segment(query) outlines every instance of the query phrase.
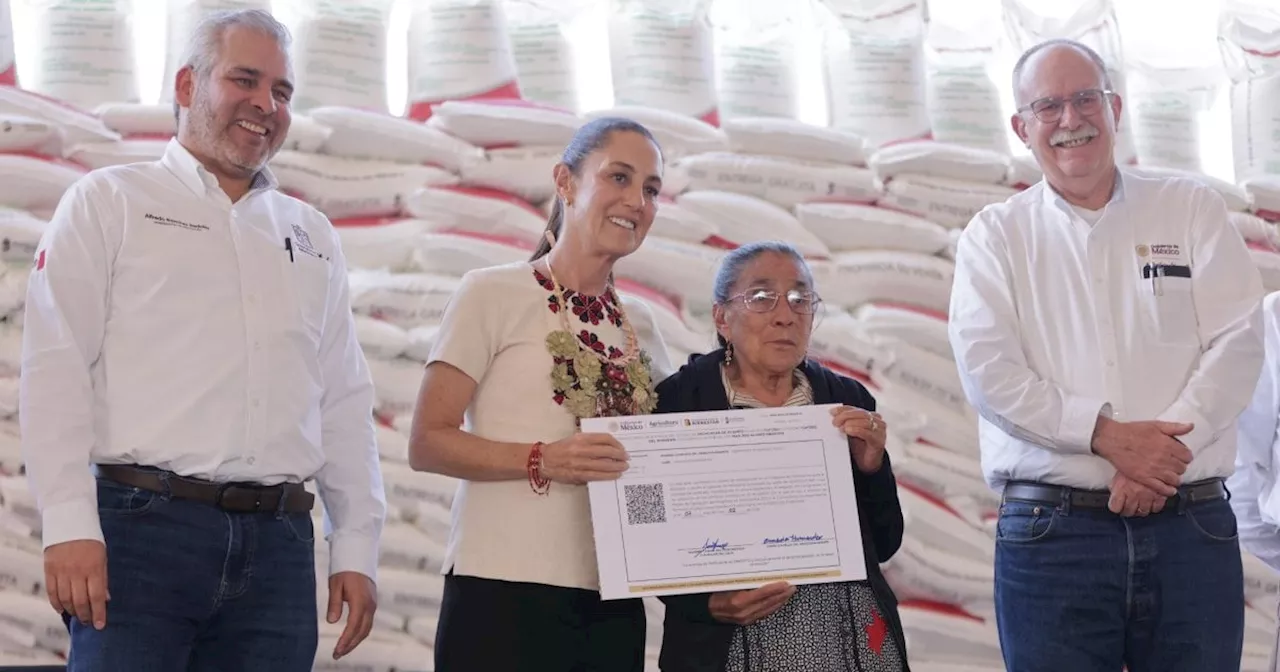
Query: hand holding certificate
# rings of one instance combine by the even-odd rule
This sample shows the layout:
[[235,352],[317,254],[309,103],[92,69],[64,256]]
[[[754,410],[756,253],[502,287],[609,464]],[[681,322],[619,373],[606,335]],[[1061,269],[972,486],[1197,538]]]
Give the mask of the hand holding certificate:
[[611,433],[629,451],[630,467],[619,480],[590,483],[589,492],[603,599],[748,589],[779,581],[798,584],[866,579],[866,571],[847,435],[832,424],[831,406],[803,406],[625,417],[583,419],[582,431]]

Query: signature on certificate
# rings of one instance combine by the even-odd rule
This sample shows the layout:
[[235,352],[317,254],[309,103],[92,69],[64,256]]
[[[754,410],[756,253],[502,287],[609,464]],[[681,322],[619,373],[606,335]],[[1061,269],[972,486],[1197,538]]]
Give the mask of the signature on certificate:
[[814,533],[809,535],[802,535],[792,534],[775,537],[765,537],[762,543],[764,546],[822,542],[827,538],[821,534]]
[[694,556],[700,556],[707,552],[723,551],[728,550],[728,542],[724,542],[717,538],[714,540],[707,538],[702,547],[694,552]]

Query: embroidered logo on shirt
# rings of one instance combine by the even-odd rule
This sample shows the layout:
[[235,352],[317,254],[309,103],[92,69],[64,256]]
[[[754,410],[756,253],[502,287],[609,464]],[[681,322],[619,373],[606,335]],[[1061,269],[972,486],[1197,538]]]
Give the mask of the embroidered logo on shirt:
[[293,224],[292,228],[294,235],[294,246],[297,251],[310,256],[322,259],[325,259],[314,247],[307,231],[300,224]]
[[1151,244],[1151,252],[1152,256],[1160,256],[1177,257],[1181,255],[1180,245],[1172,244]]
[[191,231],[208,231],[209,226],[201,224],[192,224],[184,222],[167,217],[154,215],[149,213],[145,213],[144,218],[154,223],[178,228]]
[[1150,248],[1146,245],[1138,244],[1135,249],[1138,256],[1143,258],[1147,257],[1150,252]]

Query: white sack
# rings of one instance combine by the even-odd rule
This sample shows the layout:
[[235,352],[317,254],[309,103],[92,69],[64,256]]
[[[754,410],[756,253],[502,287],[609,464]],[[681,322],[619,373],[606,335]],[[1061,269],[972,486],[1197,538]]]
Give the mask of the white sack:
[[962,668],[958,672],[1001,672],[1003,668],[998,635],[994,621],[987,622],[959,608],[941,604],[913,601],[900,605],[899,613],[906,636],[911,642],[912,670],[917,668],[915,661],[934,659],[967,661],[973,666],[968,669]]
[[1010,169],[1008,156],[995,151],[936,141],[915,141],[895,144],[878,149],[868,158],[868,165],[877,178],[886,181],[903,174],[914,174],[972,182],[999,184],[1005,180]]
[[620,117],[630,119],[643,125],[652,133],[660,145],[665,160],[669,162],[687,156],[709,152],[726,151],[728,147],[727,137],[722,130],[702,120],[671,111],[649,106],[643,103],[624,104],[620,103],[609,109],[586,113],[585,118],[592,119],[603,117]]
[[1251,201],[1248,191],[1243,187],[1222,179],[1198,172],[1168,168],[1148,166],[1134,166],[1126,168],[1129,172],[1148,177],[1163,178],[1179,178],[1188,179],[1215,190],[1224,200],[1229,211],[1245,212],[1251,208]]
[[712,302],[712,288],[717,267],[726,250],[703,245],[665,239],[650,235],[636,251],[616,261],[614,270],[618,277],[627,278],[679,298],[684,305],[695,310],[709,310]]
[[577,63],[580,57],[580,50],[573,38],[574,28],[584,13],[590,6],[590,0],[585,0],[549,5],[538,0],[507,0],[504,5],[507,21],[507,32],[515,65],[521,98],[569,111],[579,110],[579,99]]
[[0,152],[34,152],[51,144],[60,144],[61,134],[57,124],[48,120],[15,114],[0,114]]
[[[383,271],[353,271],[348,274],[352,312],[385,321],[402,329],[409,329],[424,323],[438,323],[448,303],[458,288],[461,279],[455,277],[422,273],[390,273]],[[408,337],[406,333],[404,339],[396,338],[396,346],[403,346],[401,352],[408,347]]]
[[87,172],[84,168],[66,161],[50,160],[15,154],[0,155],[0,206],[30,211],[54,209],[67,189]]
[[91,169],[134,163],[156,161],[162,158],[169,141],[165,139],[126,139],[114,142],[87,143],[74,146],[67,152],[67,158]]
[[878,385],[912,389],[921,395],[951,409],[958,414],[966,413],[970,408],[961,385],[957,368],[952,359],[913,346],[905,342],[886,342],[884,346],[891,354],[890,359],[871,369],[872,379]]
[[1009,151],[1009,131],[1008,120],[1002,109],[1002,95],[1008,87],[1008,78],[1000,58],[1001,34],[999,25],[973,25],[986,14],[974,11],[969,24],[962,26],[948,25],[933,17],[927,28],[924,51],[927,109],[932,139],[1004,153]]
[[887,302],[862,304],[853,314],[864,330],[876,338],[899,340],[947,359],[953,359],[954,355],[950,344],[946,314]]
[[375,390],[375,410],[381,415],[393,417],[403,415],[412,415],[417,405],[417,399],[423,376],[424,369],[421,362],[404,357],[391,360],[368,359],[368,364]]
[[923,52],[922,48],[924,35],[922,3],[915,0],[823,0],[823,49],[827,78],[830,125],[835,128],[851,131],[867,138],[871,146],[881,146],[890,142],[923,137],[928,133]]
[[477,100],[473,101],[448,101],[434,107],[427,124],[478,147],[541,145],[562,147],[568,144],[581,123],[581,119],[572,113],[522,101]]
[[366,357],[373,359],[390,360],[399,357],[408,348],[409,340],[407,332],[399,326],[385,320],[355,314],[354,319],[357,339]]
[[421,272],[441,275],[460,276],[471,270],[525,260],[530,257],[531,251],[511,241],[496,237],[464,232],[428,234],[421,237],[414,252],[414,267]]
[[801,226],[815,235],[833,252],[866,250],[893,250],[931,255],[944,250],[950,242],[947,230],[935,223],[913,215],[868,205],[845,203],[805,203],[796,206],[795,215]]
[[43,649],[65,655],[69,649],[70,637],[60,616],[54,612],[45,596],[24,595],[13,591],[0,591],[0,623],[10,625],[33,634],[36,645]]
[[28,71],[22,83],[23,88],[86,109],[107,102],[136,102],[139,98],[135,58],[135,51],[138,40],[135,34],[133,17],[139,9],[133,0],[99,0],[92,2],[73,0],[44,0],[27,4],[24,31],[29,33],[28,52],[39,57],[38,65]]
[[615,105],[644,105],[699,119],[717,126],[719,121],[716,97],[713,30],[709,19],[710,0],[611,0],[607,3],[609,55]]
[[[812,233],[802,227],[791,213],[778,206],[751,196],[725,191],[688,191],[677,199],[677,203],[689,211],[713,222],[719,230],[718,236],[735,245],[740,245],[761,240],[782,240],[795,246],[800,253],[808,257],[827,257],[830,253],[825,244]],[[709,293],[710,284],[704,287]]]
[[649,235],[692,243],[701,243],[719,234],[719,228],[715,223],[669,199],[662,199],[659,203]]
[[735,192],[763,199],[785,208],[791,208],[800,203],[826,201],[873,203],[881,195],[874,176],[868,169],[840,164],[812,162],[775,157],[745,155],[716,152],[687,157],[680,161],[681,169],[690,177],[690,190],[718,190]]
[[715,81],[721,123],[730,118],[751,117],[797,118],[801,114],[799,85],[800,75],[799,50],[803,32],[797,22],[801,18],[793,5],[773,0],[749,0],[741,2],[713,4],[711,19],[715,29]]
[[392,522],[385,526],[379,542],[379,571],[384,568],[420,572],[438,573],[443,565],[445,553],[445,545],[429,537],[412,525],[405,523]]
[[[424,645],[397,640],[393,641],[382,641],[371,637],[346,656],[335,661],[330,654],[339,640],[338,634],[319,637],[315,665],[311,668],[313,672],[431,672],[434,668],[432,650]],[[379,613],[385,608],[380,591],[379,600]]]
[[1280,10],[1257,3],[1232,3],[1224,6],[1219,20],[1218,39],[1224,66],[1231,82],[1232,142],[1235,178],[1239,183],[1263,175],[1280,174]]
[[1016,193],[1015,189],[1000,185],[987,184],[911,174],[903,174],[888,182],[885,191],[878,204],[912,213],[951,228],[963,228],[983,208],[989,205],[1003,202]]
[[835,254],[830,263],[814,267],[818,285],[827,303],[835,305],[855,307],[872,301],[890,301],[945,313],[949,308],[949,299],[954,273],[954,263],[938,257],[904,252],[880,251],[861,251]]
[[377,443],[380,460],[400,464],[408,464],[409,442],[408,436],[397,431],[379,421],[375,426]]
[[323,106],[344,106],[380,112],[387,112],[386,57],[392,0],[281,0],[272,7],[277,12],[291,17],[288,23],[294,39],[290,51],[297,90],[290,103],[293,109],[300,112]]
[[885,578],[899,600],[921,599],[950,604],[964,604],[991,602],[994,589],[994,565],[960,557],[950,556],[915,536],[906,536],[898,551],[883,568]]
[[321,151],[326,154],[346,158],[435,165],[457,173],[464,162],[482,156],[481,150],[434,127],[387,114],[337,106],[324,106],[311,109],[309,117],[330,129]]
[[425,505],[450,508],[460,481],[451,477],[433,473],[414,471],[406,465],[384,462],[381,466],[383,472],[385,493],[388,503],[410,510]]
[[441,223],[452,230],[511,238],[533,246],[542,239],[548,220],[526,201],[507,193],[483,187],[442,187],[415,190],[404,205],[407,212],[422,219]]
[[1280,221],[1280,175],[1256,177],[1245,181],[1241,184],[1246,190],[1250,197],[1253,212],[1259,216],[1270,221]]
[[1247,242],[1260,243],[1275,251],[1280,252],[1280,231],[1275,223],[1263,219],[1254,215],[1242,212],[1229,212],[1228,216],[1231,223]]
[[0,114],[23,116],[53,123],[61,130],[61,137],[40,149],[41,153],[59,155],[66,149],[83,142],[98,142],[119,140],[121,136],[104,125],[101,120],[76,107],[17,88],[0,86]]
[[[157,103],[153,104],[109,102],[96,107],[93,112],[108,128],[124,136],[172,136],[176,134],[176,123],[172,103]],[[177,4],[186,0],[170,0]]]
[[0,590],[10,591],[26,595],[45,596],[45,581],[43,555],[19,548],[0,543]]
[[1138,164],[1201,172],[1204,166],[1201,154],[1202,134],[1201,119],[1213,106],[1225,82],[1219,64],[1197,68],[1168,68],[1142,61],[1132,61],[1129,67],[1129,97],[1124,102],[1133,122],[1133,138]]
[[380,610],[385,609],[391,613],[400,614],[410,618],[421,616],[438,614],[443,590],[444,580],[441,575],[393,569],[379,570],[378,591],[378,604]]
[[552,197],[555,193],[553,170],[563,155],[564,146],[525,146],[519,147],[489,149],[465,161],[460,167],[461,183],[470,186],[491,188],[513,194],[531,202],[542,202]]
[[421,0],[410,5],[408,33],[408,117],[421,120],[431,117],[432,105],[449,100],[463,100],[471,98],[520,98],[515,65],[508,36],[502,1],[498,0]]
[[270,168],[279,181],[281,190],[311,204],[331,219],[351,217],[390,216],[401,214],[408,197],[422,187],[451,185],[457,182],[456,176],[437,167],[348,159],[281,150],[270,162]]
[[349,269],[386,270],[392,272],[407,272],[413,269],[413,250],[420,235],[444,228],[444,223],[417,219],[385,218],[355,218],[335,220],[333,224],[338,234],[342,251]]
[[439,331],[439,324],[424,324],[413,328],[408,331],[410,342],[404,355],[409,358],[424,362],[428,361]]
[[9,264],[29,267],[35,257],[36,250],[48,222],[20,209],[0,207],[0,261]]
[[739,154],[775,156],[806,161],[824,162],[858,166],[865,166],[868,149],[866,140],[858,134],[838,129],[816,126],[795,120],[778,118],[740,117],[725,120],[721,128],[727,139],[729,151]]

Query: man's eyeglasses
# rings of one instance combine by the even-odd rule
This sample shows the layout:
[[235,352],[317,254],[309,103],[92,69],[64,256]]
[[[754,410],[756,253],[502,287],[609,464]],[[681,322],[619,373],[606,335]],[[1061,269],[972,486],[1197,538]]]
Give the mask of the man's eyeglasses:
[[1017,110],[1020,113],[1030,110],[1041,123],[1054,123],[1060,121],[1068,101],[1075,108],[1076,112],[1082,116],[1091,116],[1101,111],[1108,96],[1114,95],[1113,91],[1097,89],[1087,89],[1075,93],[1065,98],[1057,97],[1048,97],[1039,99]]
[[[773,290],[755,289],[738,294],[728,298],[725,303],[740,299],[748,311],[760,313],[766,313],[774,310],[783,294]],[[785,293],[788,305],[794,313],[808,315],[814,314],[821,302],[821,298],[814,292],[797,290],[793,289]]]

